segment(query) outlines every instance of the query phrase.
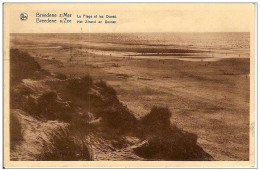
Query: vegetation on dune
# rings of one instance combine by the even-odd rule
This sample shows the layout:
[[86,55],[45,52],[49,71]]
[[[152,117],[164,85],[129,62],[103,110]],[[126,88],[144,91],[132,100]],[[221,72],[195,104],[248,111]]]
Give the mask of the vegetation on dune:
[[38,107],[37,112],[38,110],[40,114],[50,120],[61,120],[66,122],[70,122],[73,116],[72,112],[73,110],[70,105],[70,104],[66,102],[58,101],[57,94],[54,92],[53,91],[45,93],[37,99],[38,103]]
[[[89,134],[94,133],[112,141],[114,147],[119,148],[126,146],[124,138],[126,134],[148,142],[134,149],[134,152],[141,157],[149,159],[176,160],[203,160],[211,158],[204,150],[197,145],[197,135],[185,132],[172,125],[170,121],[171,113],[168,108],[158,107],[153,107],[150,113],[145,116],[141,120],[137,120],[132,112],[120,102],[114,89],[101,80],[95,82],[89,75],[79,78],[69,78],[65,75],[56,75],[56,78],[63,81],[52,82],[48,84],[48,90],[40,93],[26,87],[26,84],[21,85],[16,85],[12,84],[11,93],[11,101],[17,101],[15,107],[22,109],[40,121],[58,120],[69,124],[67,131],[61,129],[59,133],[51,134],[51,143],[44,146],[43,154],[38,155],[38,160],[91,160],[92,156],[86,143],[86,138]],[[36,73],[41,69],[29,55],[15,50],[11,50],[11,57],[17,58],[11,62],[11,68],[17,66],[16,62],[23,63],[23,55],[27,56],[23,66],[36,64],[32,68],[32,73],[28,73],[26,77],[17,75],[20,71],[15,68],[12,72],[13,76],[21,79],[34,77]],[[13,116],[11,124],[12,128],[21,129],[19,122]],[[11,142],[18,141],[23,137],[18,130],[15,135],[11,138]],[[31,59],[33,63],[29,62]]]
[[148,114],[140,120],[140,127],[139,134],[141,131],[141,138],[146,139],[147,142],[141,146],[135,148],[136,154],[142,157],[149,159],[174,160],[212,160],[213,158],[208,154],[199,146],[197,144],[197,135],[183,131],[171,124],[170,121],[171,113],[168,108],[160,107],[153,107],[149,114]]
[[[171,125],[170,121],[171,113],[168,108],[160,107],[153,107],[150,112],[150,113],[145,116],[140,120],[142,127],[143,131],[146,133],[148,133],[152,128],[154,133],[159,133],[163,134],[165,130],[171,126],[170,123]],[[161,132],[156,132],[159,131]]]
[[111,87],[107,85],[105,81],[101,80],[96,83],[97,87],[101,88],[100,89],[100,91],[103,95],[112,96],[116,97],[116,91]]
[[33,79],[38,78],[38,79],[45,75],[50,74],[46,71],[41,69],[40,65],[27,53],[25,52],[23,52],[17,49],[11,49],[10,52],[10,66],[11,64],[10,71],[10,82],[15,85],[15,84],[19,83],[22,79],[30,78]]
[[53,134],[52,137],[51,142],[51,146],[45,146],[45,150],[42,154],[38,156],[38,160],[41,161],[85,161],[92,160],[92,158],[87,145],[85,141],[81,139],[81,140],[78,139],[74,137],[68,132],[61,130],[60,129],[61,134]]
[[122,131],[136,127],[137,120],[134,116],[118,99],[116,95],[116,91],[112,87],[108,86],[105,82],[101,80],[94,82],[93,81],[90,76],[85,76],[81,78],[77,78],[69,80],[67,87],[68,91],[74,96],[78,99],[82,99],[85,103],[86,110],[94,113],[97,117],[101,117],[103,123],[112,128],[116,128]]
[[81,78],[78,78],[70,79],[67,86],[67,90],[74,95],[78,96],[82,98],[84,98],[88,97],[89,92],[90,88],[93,84],[93,81],[91,77],[89,76],[85,76]]
[[[14,49],[10,50],[11,66],[11,79],[10,77],[11,85],[10,91],[11,103],[11,109],[19,108],[38,120],[40,125],[43,121],[56,120],[67,122],[71,123],[69,127],[72,127],[72,122],[74,115],[74,108],[70,104],[70,103],[59,98],[56,91],[48,91],[41,93],[37,92],[37,90],[27,86],[27,85],[20,80],[25,79],[33,79],[35,80],[42,79],[44,75],[50,75],[49,73],[41,69],[37,62],[28,54]],[[71,133],[69,128],[68,132],[60,131],[62,133],[56,133],[56,130],[50,137],[52,143],[44,143],[43,151],[44,152],[37,156],[37,160],[90,160],[92,159],[87,145],[84,138],[80,138],[80,136],[75,136]],[[21,131],[22,128],[19,120],[15,115],[11,113],[10,116],[10,134],[11,152],[15,152],[14,146],[20,143],[23,139],[23,135]],[[65,77],[60,75],[56,78],[65,79]],[[86,81],[83,77],[83,82]],[[33,87],[37,89],[37,86]]]
[[14,149],[14,148],[17,144],[23,140],[22,129],[21,125],[19,121],[19,120],[16,115],[11,112],[10,115],[10,146],[11,150]]
[[55,77],[61,80],[63,80],[67,79],[67,76],[64,74],[60,73],[56,73]]

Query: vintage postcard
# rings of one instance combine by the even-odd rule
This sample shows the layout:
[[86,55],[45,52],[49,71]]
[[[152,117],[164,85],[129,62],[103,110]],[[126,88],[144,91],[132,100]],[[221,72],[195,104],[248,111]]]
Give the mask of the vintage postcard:
[[255,80],[256,4],[252,3],[4,3],[4,54],[3,58],[4,66],[4,167],[130,167],[255,167]]

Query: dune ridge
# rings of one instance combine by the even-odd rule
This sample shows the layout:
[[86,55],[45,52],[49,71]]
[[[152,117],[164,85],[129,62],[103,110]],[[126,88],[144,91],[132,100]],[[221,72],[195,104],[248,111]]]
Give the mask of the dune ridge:
[[[11,87],[10,91],[11,99],[11,135],[11,160],[99,160],[214,160],[211,156],[202,149],[197,143],[197,135],[183,131],[170,123],[170,117],[172,113],[166,108],[162,107],[153,107],[151,111],[141,119],[137,119],[134,115],[135,114],[119,101],[116,91],[102,80],[92,79],[91,76],[75,77],[68,77],[62,74],[54,74],[42,69],[34,59],[29,54],[16,49],[11,49],[10,53],[11,65]],[[20,75],[20,70],[15,68],[22,65],[25,71]]]

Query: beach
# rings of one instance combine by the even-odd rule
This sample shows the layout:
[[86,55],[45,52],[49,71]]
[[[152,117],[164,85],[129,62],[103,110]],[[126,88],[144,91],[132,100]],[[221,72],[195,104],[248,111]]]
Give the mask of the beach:
[[[131,110],[137,119],[143,118],[154,106],[170,108],[171,114],[170,121],[179,128],[188,132],[195,133],[198,137],[198,144],[216,160],[249,160],[249,131],[250,63],[248,34],[244,33],[233,35],[222,35],[222,37],[230,37],[225,41],[219,37],[220,44],[216,39],[219,35],[207,36],[216,38],[210,39],[198,33],[190,39],[178,39],[178,37],[188,37],[189,33],[181,35],[175,37],[175,42],[171,39],[167,41],[159,41],[158,38],[146,39],[147,34],[136,34],[134,37],[139,37],[138,41],[134,41],[133,35],[129,34],[123,35],[116,35],[110,34],[106,35],[107,39],[102,39],[102,35],[80,35],[67,34],[69,36],[45,34],[22,34],[12,35],[11,46],[22,51],[28,52],[43,69],[51,73],[63,74],[69,77],[81,77],[89,75],[94,79],[103,80],[115,89],[118,99]],[[235,37],[242,38],[235,41]],[[165,37],[170,36],[166,33]]]

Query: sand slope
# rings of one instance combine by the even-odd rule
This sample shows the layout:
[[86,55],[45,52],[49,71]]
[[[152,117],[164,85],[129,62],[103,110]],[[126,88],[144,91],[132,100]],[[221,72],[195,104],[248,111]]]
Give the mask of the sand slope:
[[[65,75],[49,73],[37,66],[32,68],[29,73],[20,75],[18,79],[14,79],[15,83],[11,82],[11,113],[15,118],[11,119],[11,126],[15,125],[12,121],[16,120],[16,129],[11,131],[11,141],[14,139],[19,139],[11,149],[11,159],[16,160],[212,160],[214,159],[197,144],[197,135],[180,130],[170,122],[171,113],[167,108],[159,107],[155,107],[146,116],[139,120],[133,115],[135,114],[118,100],[115,90],[111,87],[101,80],[94,80],[89,76],[77,77],[69,78]],[[38,65],[31,56],[18,50],[11,50],[11,67],[15,67],[18,61],[23,64]],[[15,69],[10,74],[19,74]],[[40,74],[42,77],[34,77],[35,74]],[[16,137],[18,133],[22,134],[20,138]],[[22,58],[26,58],[26,63]]]

